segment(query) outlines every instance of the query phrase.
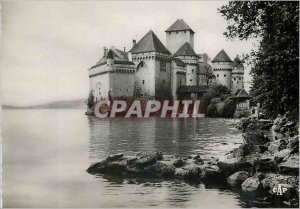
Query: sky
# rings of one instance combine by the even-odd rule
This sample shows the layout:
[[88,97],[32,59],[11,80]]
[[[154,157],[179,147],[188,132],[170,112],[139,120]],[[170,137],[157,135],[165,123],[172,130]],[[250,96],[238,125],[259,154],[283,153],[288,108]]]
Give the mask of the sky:
[[[196,53],[207,53],[212,59],[223,48],[233,60],[236,55],[249,53],[253,47],[252,41],[228,40],[223,34],[227,25],[226,21],[216,10],[229,2],[225,1],[104,1],[19,1],[2,2],[1,11],[2,46],[1,57],[1,95],[0,99],[1,104],[20,106],[40,104],[60,100],[70,100],[87,98],[89,89],[88,68],[96,63],[102,56],[103,46],[109,47],[114,46],[121,49],[131,50],[132,39],[140,40],[149,30],[153,31],[165,45],[165,30],[178,19],[182,19],[195,31],[194,46]],[[245,89],[249,90],[249,67],[246,67],[245,76]]]

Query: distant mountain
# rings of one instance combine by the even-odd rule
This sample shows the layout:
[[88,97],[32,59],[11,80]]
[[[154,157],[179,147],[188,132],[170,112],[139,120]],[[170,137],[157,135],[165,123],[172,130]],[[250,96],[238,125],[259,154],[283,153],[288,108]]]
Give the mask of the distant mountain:
[[2,109],[53,109],[60,108],[75,109],[79,109],[86,108],[85,99],[79,99],[79,100],[61,101],[57,101],[43,104],[39,105],[23,106],[22,106],[2,105]]

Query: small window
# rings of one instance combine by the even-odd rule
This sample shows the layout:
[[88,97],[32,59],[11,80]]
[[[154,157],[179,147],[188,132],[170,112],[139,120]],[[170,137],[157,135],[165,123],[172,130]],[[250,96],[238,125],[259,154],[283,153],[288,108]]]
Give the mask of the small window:
[[165,84],[165,80],[163,80],[162,83]]
[[142,61],[140,66],[143,67],[143,63]]
[[226,74],[224,74],[224,77],[226,77]]
[[194,73],[194,69],[192,69],[192,73]]
[[236,78],[233,79],[236,80]]
[[142,84],[145,84],[145,80],[144,81],[143,79]]
[[219,74],[217,74],[217,77],[219,77]]
[[176,31],[176,34],[178,34],[178,31]]
[[189,80],[192,81],[192,79]]
[[144,95],[141,93],[140,95],[143,97]]
[[238,79],[241,80],[241,78]]

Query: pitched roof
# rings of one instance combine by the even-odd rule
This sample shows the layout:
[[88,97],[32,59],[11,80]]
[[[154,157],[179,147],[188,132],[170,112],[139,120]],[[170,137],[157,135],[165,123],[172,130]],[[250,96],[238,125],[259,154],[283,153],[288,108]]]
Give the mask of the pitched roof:
[[237,95],[234,97],[239,98],[250,98],[249,94],[243,89],[241,89]]
[[232,61],[224,50],[222,49],[216,56],[212,61],[212,63],[217,62],[232,62]]
[[190,44],[190,43],[187,42],[181,46],[173,55],[173,57],[180,56],[197,56],[197,55],[194,50]]
[[164,32],[180,31],[189,30],[193,33],[195,32],[187,25],[183,19],[178,19]]
[[177,66],[179,66],[184,67],[185,65],[185,63],[181,60],[178,58],[173,58],[173,59]]
[[171,54],[168,50],[158,38],[152,30],[150,30],[138,43],[134,45],[130,52],[134,53],[149,52],[158,52],[167,54]]

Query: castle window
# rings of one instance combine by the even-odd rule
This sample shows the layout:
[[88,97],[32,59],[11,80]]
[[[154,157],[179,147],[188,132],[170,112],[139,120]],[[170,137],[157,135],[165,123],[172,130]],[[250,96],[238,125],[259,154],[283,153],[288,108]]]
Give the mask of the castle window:
[[183,32],[186,33],[186,31]]
[[143,62],[141,62],[140,66],[143,67]]
[[219,74],[217,74],[217,77],[219,77]]
[[226,74],[224,74],[224,77],[226,77]]
[[233,79],[236,80],[236,78]]
[[142,84],[145,84],[145,80],[144,81],[143,79]]
[[194,69],[192,69],[192,73],[194,73]]
[[241,78],[238,79],[241,80]]
[[165,80],[163,80],[162,83],[165,84]]
[[160,61],[160,71],[166,71],[166,62],[164,61]]
[[178,34],[178,31],[176,31],[176,34]]
[[189,80],[192,81],[192,79]]

